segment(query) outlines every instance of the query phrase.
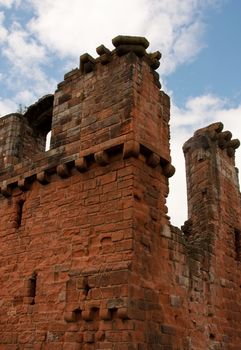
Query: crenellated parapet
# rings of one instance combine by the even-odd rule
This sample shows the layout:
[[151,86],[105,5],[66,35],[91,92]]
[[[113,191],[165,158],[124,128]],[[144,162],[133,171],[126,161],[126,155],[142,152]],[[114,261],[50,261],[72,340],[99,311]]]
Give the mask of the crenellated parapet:
[[[237,192],[239,192],[239,187],[237,170],[235,167],[235,151],[240,145],[240,141],[237,139],[232,139],[232,133],[229,131],[223,131],[223,125],[221,122],[217,122],[206,127],[198,130],[195,132],[193,137],[184,144],[183,149],[186,160],[187,172],[187,181],[189,196],[194,196],[192,189],[201,187],[204,192],[206,187],[210,187],[210,190],[216,186],[217,191],[216,198],[221,199],[217,197],[222,191],[220,182],[218,181],[218,177],[222,176],[228,179],[229,182],[232,183]],[[192,207],[192,201],[190,197],[189,203]],[[189,212],[193,212],[191,206]]]
[[[29,108],[23,116],[19,115],[11,118],[5,117],[12,129],[16,129],[11,140],[16,133],[17,128],[12,124],[12,120],[23,121],[31,132],[31,138],[26,139],[26,132],[19,126],[18,138],[14,139],[25,154],[16,153],[17,145],[9,145],[8,155],[13,154],[14,158],[7,158],[11,169],[4,166],[1,181],[2,194],[8,196],[13,188],[18,187],[21,180],[31,185],[35,180],[42,179],[40,183],[46,183],[46,175],[50,180],[50,175],[55,173],[62,177],[69,177],[74,168],[81,172],[87,171],[94,162],[102,166],[108,165],[115,154],[119,154],[125,159],[132,157],[143,157],[148,165],[153,168],[159,166],[164,176],[168,178],[174,174],[175,170],[171,163],[169,144],[169,128],[170,106],[169,98],[164,92],[159,90],[160,86],[158,75],[154,70],[158,68],[161,55],[158,51],[150,54],[146,52],[149,42],[143,37],[119,36],[113,39],[114,50],[110,51],[102,44],[96,50],[100,57],[94,58],[87,53],[80,56],[80,67],[66,74],[54,95],[45,96]],[[45,153],[46,134],[51,130],[51,141],[50,150]],[[41,147],[35,144],[41,139]]]
[[[80,58],[80,71],[85,74],[97,69],[99,63],[105,65],[109,63],[113,60],[115,55],[120,57],[130,53],[135,53],[139,58],[143,58],[150,66],[154,71],[158,68],[160,64],[161,54],[159,51],[152,53],[147,53],[146,50],[149,46],[149,43],[147,39],[143,37],[125,36],[119,35],[112,40],[115,50],[111,51],[103,45],[97,46],[96,51],[99,57],[95,59],[87,53],[83,54]],[[157,82],[158,86],[160,84],[158,78]],[[156,74],[157,78],[159,76]]]
[[[95,58],[86,53],[80,57],[80,67],[66,74],[64,81],[59,84],[55,96],[52,127],[51,149],[71,143],[80,141],[80,147],[82,151],[99,144],[112,140],[118,143],[118,138],[125,138],[129,140],[134,140],[142,144],[163,158],[164,162],[170,162],[170,150],[164,146],[169,144],[168,126],[170,105],[169,98],[160,90],[159,75],[154,71],[158,67],[161,56],[159,52],[148,54],[145,49],[150,45],[145,38],[139,37],[119,36],[113,39],[113,43],[116,48],[112,52],[102,45],[96,48],[99,57]],[[163,139],[163,147],[158,146],[160,138]],[[152,105],[152,112],[148,106]],[[150,82],[147,87],[146,81]]]
[[[221,122],[217,122],[206,127],[198,130],[195,132],[193,137],[185,143],[183,147],[184,153],[187,153],[191,149],[205,149],[203,150],[214,149],[216,152],[217,147],[223,151],[227,155],[231,158],[235,156],[235,151],[240,145],[240,141],[237,139],[232,139],[232,133],[229,131],[223,131],[223,125]],[[234,162],[234,157],[233,160]]]

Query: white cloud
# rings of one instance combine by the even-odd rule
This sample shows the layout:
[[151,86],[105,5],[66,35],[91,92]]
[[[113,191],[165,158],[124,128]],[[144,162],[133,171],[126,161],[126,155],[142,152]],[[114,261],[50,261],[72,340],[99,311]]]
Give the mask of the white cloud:
[[185,108],[180,108],[174,104],[172,107],[172,116],[173,114],[172,123],[173,127],[179,127],[177,126],[183,127],[196,128],[200,123],[204,123],[208,122],[213,114],[216,114],[216,110],[220,110],[225,106],[225,101],[214,95],[209,94],[207,95],[198,96],[188,99],[184,107]]
[[109,0],[93,0],[87,1],[71,0],[71,7],[68,0],[56,1],[45,0],[41,1],[33,0],[31,2],[36,12],[36,16],[32,20],[29,27],[38,36],[41,41],[51,49],[54,49],[64,56],[69,55],[75,56],[86,50],[93,53],[96,46],[102,43],[102,42],[110,46],[112,37],[119,34],[134,34],[138,35],[143,28],[141,28],[145,19],[145,0],[124,0],[120,2]]
[[77,56],[85,50],[93,54],[95,47],[102,43],[111,46],[110,39],[119,34],[144,35],[150,40],[152,50],[162,49],[163,60],[160,70],[165,75],[175,70],[178,65],[193,59],[204,46],[203,41],[204,24],[202,18],[202,10],[208,6],[213,6],[223,0],[188,0],[184,1],[176,0],[123,0],[119,2],[111,0],[89,0],[88,2],[79,0],[71,0],[71,7],[68,0],[28,0],[35,11],[35,15],[29,24],[28,28],[35,33],[39,40],[51,50],[56,50],[61,56]]
[[4,23],[4,21],[5,17],[3,12],[0,12],[0,44],[4,42],[6,39],[8,33],[6,28],[5,27],[3,23]]
[[21,2],[21,0],[0,0],[0,8],[1,6],[3,7],[10,8],[14,5],[19,6]]
[[12,5],[14,1],[15,0],[0,0],[0,6],[10,8]]
[[0,41],[4,41],[2,52],[12,65],[6,81],[7,86],[15,92],[15,99],[22,97],[25,102],[32,103],[32,98],[41,96],[55,88],[56,81],[46,76],[45,70],[52,55],[65,57],[66,62],[73,62],[85,50],[95,55],[95,47],[102,43],[111,48],[111,38],[119,34],[140,35],[146,36],[151,42],[151,50],[161,49],[163,53],[163,61],[160,69],[163,77],[173,71],[179,65],[195,57],[202,47],[203,24],[202,17],[202,9],[223,0],[186,0],[181,2],[177,0],[125,0],[118,2],[111,0],[91,0],[87,2],[82,0],[71,0],[71,6],[68,0],[28,0],[24,2],[20,0],[0,0],[0,5],[7,7],[22,6],[22,10],[29,4],[28,11],[33,13],[29,22],[20,24],[15,22],[7,28],[3,27],[4,14],[0,15]]
[[43,68],[45,63],[46,65],[49,60],[46,48],[35,40],[19,23],[13,23],[11,28],[10,28],[2,50],[2,55],[6,57],[11,64],[11,68],[7,75],[6,86],[15,92],[14,100],[18,104],[28,105],[32,103],[42,95],[53,91],[56,85],[56,83],[54,79],[50,77],[48,78]]
[[[216,96],[212,95],[204,95],[189,99],[183,108],[179,108],[173,104],[171,116],[171,139],[172,161],[176,169],[175,175],[170,179],[171,189],[170,195],[168,199],[169,214],[172,219],[172,223],[179,226],[182,225],[187,218],[186,201],[186,181],[184,159],[182,149],[183,143],[193,136],[194,131],[217,121],[221,121],[224,125],[225,130],[231,131],[233,135],[233,138],[240,138],[241,132],[241,105],[234,107],[230,107],[227,100],[223,100]],[[239,148],[236,153],[236,165],[241,171],[241,151]]]
[[22,105],[23,106],[28,106],[36,97],[32,91],[28,89],[24,89],[22,90],[16,94],[15,99],[17,101],[22,101],[18,103]]
[[201,50],[204,46],[204,43],[202,42],[202,38],[204,31],[204,25],[201,21],[197,21],[193,23],[192,23],[187,27],[186,28],[181,30],[179,36],[176,40],[174,47],[174,53],[176,61],[180,64],[189,60],[193,59]]
[[3,50],[4,54],[15,67],[19,69],[26,74],[30,69],[31,71],[32,66],[37,65],[41,62],[42,63],[46,62],[46,51],[44,47],[36,43],[36,41],[32,38],[29,35],[18,23],[15,23],[12,29],[7,38],[7,46]]
[[16,112],[17,108],[17,104],[13,101],[10,99],[1,99],[0,97],[0,116],[3,116],[11,113]]

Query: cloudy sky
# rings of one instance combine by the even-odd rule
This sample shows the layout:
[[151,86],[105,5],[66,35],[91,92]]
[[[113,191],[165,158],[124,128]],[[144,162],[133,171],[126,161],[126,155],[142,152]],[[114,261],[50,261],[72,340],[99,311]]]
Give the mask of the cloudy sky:
[[[241,1],[235,0],[90,0],[0,0],[0,116],[16,111],[19,105],[28,106],[44,94],[54,92],[57,83],[63,79],[64,73],[78,66],[79,56],[86,51],[95,56],[95,48],[102,43],[112,49],[111,39],[119,34],[139,35],[147,37],[151,44],[150,51],[159,50],[163,55],[159,71],[163,88],[172,97],[172,117],[171,121],[172,143],[172,159],[177,170],[175,175],[171,180],[171,192],[169,198],[169,213],[172,223],[179,226],[186,220],[185,172],[181,145],[192,135],[194,130],[216,121],[222,121],[227,129],[232,131],[234,137],[241,138],[241,86],[240,82],[241,42]],[[236,163],[241,170],[241,153],[239,149],[236,154]]]

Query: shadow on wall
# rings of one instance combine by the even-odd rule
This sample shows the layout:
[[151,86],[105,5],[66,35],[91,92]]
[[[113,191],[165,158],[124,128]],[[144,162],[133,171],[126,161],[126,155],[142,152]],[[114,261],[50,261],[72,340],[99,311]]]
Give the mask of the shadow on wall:
[[26,112],[22,115],[27,119],[29,123],[37,133],[42,135],[41,136],[45,139],[45,151],[49,150],[50,146],[51,132],[52,119],[53,109],[54,94],[49,94],[44,96],[40,99],[34,104],[27,108]]

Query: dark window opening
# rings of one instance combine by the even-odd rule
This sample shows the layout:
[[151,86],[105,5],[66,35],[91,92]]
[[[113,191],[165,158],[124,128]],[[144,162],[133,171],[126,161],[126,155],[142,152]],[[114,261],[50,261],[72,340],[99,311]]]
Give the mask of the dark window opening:
[[235,229],[234,232],[234,242],[235,248],[236,260],[241,261],[241,234],[239,230]]
[[98,307],[94,307],[91,309],[92,319],[94,320],[98,320],[99,318],[99,308]]
[[37,274],[34,272],[30,278],[29,281],[28,296],[33,299],[32,300],[31,305],[34,305],[35,303],[36,292],[37,278]]
[[113,319],[117,319],[117,315],[118,309],[117,308],[113,308],[111,309],[110,310],[111,317],[112,321]]
[[73,317],[75,322],[77,322],[81,321],[82,317],[82,311],[79,309],[75,309],[73,312],[73,316],[75,317]]
[[24,200],[21,200],[17,202],[17,217],[16,219],[17,223],[17,227],[20,227],[22,222],[23,208],[24,204]]
[[88,285],[87,281],[84,287],[84,292],[85,296],[88,296],[88,294],[91,289],[92,288]]
[[24,116],[27,120],[33,131],[33,135],[36,142],[35,153],[44,152],[50,149],[51,130],[52,122],[53,111],[54,95],[50,94],[42,97],[37,102],[32,105],[28,107],[24,114]]

